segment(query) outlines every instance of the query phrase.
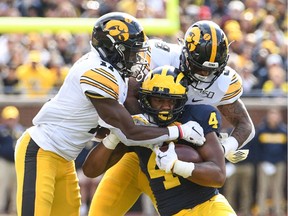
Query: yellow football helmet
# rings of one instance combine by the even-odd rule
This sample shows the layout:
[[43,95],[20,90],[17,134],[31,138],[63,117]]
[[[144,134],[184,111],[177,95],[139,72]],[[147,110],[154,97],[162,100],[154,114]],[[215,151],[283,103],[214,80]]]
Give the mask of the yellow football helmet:
[[[181,73],[178,69],[171,66],[162,66],[154,69],[149,72],[144,79],[140,88],[139,93],[140,104],[143,111],[153,117],[153,119],[149,119],[149,121],[153,122],[160,126],[166,126],[175,121],[178,117],[182,111],[187,100],[188,82],[183,73]],[[166,98],[175,100],[175,107],[171,110],[158,110],[153,108],[150,103],[150,98],[153,97]]]

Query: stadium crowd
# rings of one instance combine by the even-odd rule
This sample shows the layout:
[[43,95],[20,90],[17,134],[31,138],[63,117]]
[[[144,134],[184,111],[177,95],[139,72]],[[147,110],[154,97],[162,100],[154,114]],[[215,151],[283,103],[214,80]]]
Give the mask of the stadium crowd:
[[[287,22],[288,18],[286,12],[287,2],[280,0],[254,0],[248,1],[208,0],[204,1],[180,0],[179,5],[180,22],[181,30],[173,36],[160,36],[168,42],[175,42],[179,38],[183,38],[183,32],[194,22],[204,19],[211,19],[220,25],[226,34],[230,43],[230,58],[228,64],[240,74],[243,80],[244,96],[254,96],[282,97],[286,95],[288,90],[287,77],[287,53],[288,43]],[[48,31],[43,33],[13,34],[2,34],[0,38],[0,66],[1,88],[0,93],[7,94],[21,94],[29,96],[44,96],[48,94],[54,94],[58,89],[66,75],[69,67],[73,64],[77,58],[91,49],[85,41],[90,40],[90,35],[85,33],[81,34],[74,34],[64,31],[53,34]],[[96,18],[108,12],[115,11],[122,11],[130,14],[138,18],[165,18],[166,14],[165,10],[166,2],[162,0],[124,0],[120,1],[112,0],[86,1],[64,0],[59,1],[49,0],[20,1],[14,0],[6,0],[0,2],[0,16],[49,17],[85,17]],[[152,38],[157,36],[147,35]]]
[[[205,19],[214,21],[219,24],[226,34],[230,43],[228,65],[235,69],[242,77],[244,93],[242,97],[287,97],[288,89],[287,71],[288,67],[288,32],[287,1],[277,0],[179,0],[180,31],[173,36],[162,35],[163,40],[176,43],[178,38],[183,38],[186,30],[194,22]],[[44,97],[55,94],[63,82],[69,69],[79,57],[90,50],[88,42],[91,37],[89,33],[73,34],[64,30],[54,34],[48,31],[43,33],[11,34],[7,33],[0,35],[0,95],[21,95],[29,97]],[[31,0],[27,1],[15,0],[1,0],[0,5],[0,16],[31,17],[83,17],[96,18],[111,11],[122,11],[130,14],[138,18],[165,18],[167,0],[100,0],[96,1],[88,0]],[[252,199],[249,203],[249,210],[244,211],[243,216],[251,213],[252,205],[257,197],[253,195]],[[261,143],[255,138],[252,143],[256,146]],[[239,206],[241,212],[241,203],[233,203],[234,207]],[[148,35],[151,38],[160,36]],[[235,168],[233,166],[233,173],[236,173]],[[287,135],[286,137],[286,150],[287,148]],[[269,176],[274,176],[267,171]],[[287,154],[285,160],[287,165]],[[258,161],[254,160],[253,165]],[[283,190],[285,186],[281,185]]]

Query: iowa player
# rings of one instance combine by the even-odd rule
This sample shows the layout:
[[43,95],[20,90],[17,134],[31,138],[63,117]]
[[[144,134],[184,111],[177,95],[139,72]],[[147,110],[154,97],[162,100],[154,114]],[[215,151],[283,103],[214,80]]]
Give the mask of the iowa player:
[[167,140],[173,140],[183,133],[184,138],[200,144],[204,143],[204,138],[194,132],[190,132],[191,127],[198,127],[197,123],[190,122],[185,125],[166,128],[159,128],[139,126],[135,125],[129,113],[123,106],[127,93],[127,77],[136,76],[146,68],[148,62],[145,58],[147,54],[146,37],[142,27],[134,17],[124,13],[109,13],[99,18],[94,26],[91,44],[91,51],[79,59],[71,68],[58,94],[44,105],[33,120],[34,126],[28,129],[18,141],[15,154],[15,162],[17,174],[17,210],[19,216],[47,215],[80,215],[80,196],[78,182],[73,161],[84,147],[86,143],[92,139],[99,126],[105,127],[113,131],[122,142],[128,145],[152,144]]
[[[173,67],[169,66],[159,67],[150,72],[144,80],[140,89],[140,103],[144,112],[144,118],[138,115],[134,117],[136,124],[152,124],[164,127],[172,123],[176,124],[175,120],[179,120],[184,123],[192,119],[198,122],[202,125],[206,139],[205,145],[196,148],[204,162],[196,163],[189,163],[181,161],[176,162],[174,168],[168,168],[168,164],[172,164],[176,160],[170,145],[168,152],[161,152],[156,150],[157,156],[151,148],[139,147],[130,147],[130,150],[135,151],[139,159],[140,169],[134,179],[128,178],[121,183],[118,179],[108,174],[110,178],[105,178],[105,182],[110,180],[114,185],[121,184],[122,188],[130,187],[130,183],[134,181],[139,182],[147,180],[149,184],[139,184],[137,190],[133,191],[138,197],[143,190],[150,195],[155,207],[160,215],[204,215],[229,216],[236,215],[227,201],[219,192],[216,188],[222,187],[225,181],[225,162],[222,148],[218,140],[217,135],[218,130],[221,123],[221,119],[218,112],[214,107],[206,105],[189,105],[184,107],[186,100],[186,90],[187,84],[183,74]],[[112,152],[101,144],[89,154],[84,163],[83,170],[85,174],[91,177],[94,177],[102,173],[103,169],[97,166],[107,167],[103,161],[109,161],[113,156]],[[89,215],[124,215],[123,207],[116,202],[117,205],[112,208],[102,209],[99,213],[99,209],[95,208],[98,204],[93,199]],[[103,207],[107,201],[108,203],[118,199],[116,194],[112,194],[107,191],[102,191],[101,201]],[[125,206],[126,199],[124,197],[121,203]],[[125,196],[132,195],[132,191],[128,190],[130,193],[123,195]],[[183,116],[179,115],[183,110]]]

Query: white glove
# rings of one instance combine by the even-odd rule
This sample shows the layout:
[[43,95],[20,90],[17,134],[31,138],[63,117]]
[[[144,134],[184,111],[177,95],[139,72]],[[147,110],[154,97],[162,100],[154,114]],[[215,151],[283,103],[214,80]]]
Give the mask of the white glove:
[[176,154],[175,150],[175,146],[173,142],[170,142],[168,148],[166,152],[162,152],[157,145],[154,149],[154,151],[156,155],[156,163],[159,168],[167,173],[169,173],[173,172],[173,173],[183,177],[186,178],[192,175],[192,173],[195,168],[195,164],[191,162],[186,162],[178,160],[177,154]]
[[203,128],[197,122],[193,121],[189,121],[186,123],[181,125],[173,126],[168,127],[169,131],[170,137],[173,137],[173,134],[177,126],[179,134],[177,138],[182,139],[183,139],[198,146],[202,146],[206,140],[204,136]]
[[155,146],[154,149],[154,151],[156,155],[156,163],[158,167],[162,170],[163,170],[167,173],[171,173],[171,171],[173,167],[174,164],[178,159],[177,155],[175,151],[175,146],[173,142],[170,142],[168,147],[167,151],[163,152],[159,149],[159,146]]
[[227,136],[229,135],[225,133],[221,133],[220,136],[221,136],[220,141],[220,142],[224,149],[224,154],[226,159],[232,163],[237,163],[246,159],[249,153],[249,150],[247,149],[243,149],[237,150],[238,146],[238,141],[232,136]]
[[115,149],[117,145],[120,141],[116,135],[114,135],[111,131],[110,134],[103,139],[102,142],[104,146],[108,149],[114,150]]

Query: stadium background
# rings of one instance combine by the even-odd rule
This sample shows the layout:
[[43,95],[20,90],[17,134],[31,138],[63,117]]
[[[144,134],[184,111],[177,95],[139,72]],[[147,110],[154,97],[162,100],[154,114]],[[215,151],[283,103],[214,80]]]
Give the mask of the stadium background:
[[[16,92],[6,92],[4,79],[12,68],[25,64],[31,51],[37,48],[30,45],[48,34],[50,38],[62,37],[69,40],[67,46],[73,41],[73,49],[77,46],[76,40],[78,35],[84,35],[82,43],[88,44],[90,32],[97,17],[110,11],[125,11],[137,17],[143,25],[148,37],[159,37],[171,42],[177,42],[177,38],[182,36],[189,25],[200,19],[211,19],[219,24],[224,30],[230,42],[234,41],[230,48],[230,58],[231,66],[235,66],[247,86],[254,79],[262,78],[256,70],[259,63],[256,55],[267,49],[266,61],[271,54],[278,54],[283,60],[281,66],[285,72],[283,83],[286,88],[265,94],[263,82],[262,86],[255,84],[250,88],[246,87],[242,98],[256,127],[260,124],[267,110],[276,106],[281,108],[284,120],[287,124],[287,36],[287,2],[280,0],[254,0],[248,1],[210,0],[178,0],[146,0],[131,1],[127,0],[118,1],[108,0],[92,1],[54,0],[35,0],[25,1],[1,0],[0,5],[0,43],[1,47],[0,54],[0,112],[6,105],[14,105],[19,108],[21,115],[20,121],[26,128],[32,125],[31,121],[42,105],[56,93],[57,89],[50,90],[47,94],[29,95],[21,88],[19,94],[19,86],[15,85]],[[17,66],[10,55],[5,60],[4,56],[9,55],[9,48],[5,53],[5,44],[11,42],[15,44],[20,43],[25,53]],[[264,31],[263,24],[268,16],[275,18],[277,27],[275,35],[269,33],[269,29]],[[57,56],[61,58],[59,65],[63,70],[70,66],[72,62],[65,62],[64,58],[59,51]],[[249,64],[254,63],[250,73],[250,80],[245,78],[245,71],[241,68]],[[246,49],[239,51],[239,46],[248,46],[249,42],[254,43],[253,55]],[[42,54],[51,51],[46,47],[41,47],[37,50]],[[87,50],[84,44],[84,50],[77,49],[73,51],[83,53]],[[223,128],[232,126],[224,120]],[[42,62],[45,66],[49,67],[49,59]],[[266,81],[271,79],[267,74]],[[250,54],[251,60],[245,51]],[[259,33],[262,28],[262,34]]]

